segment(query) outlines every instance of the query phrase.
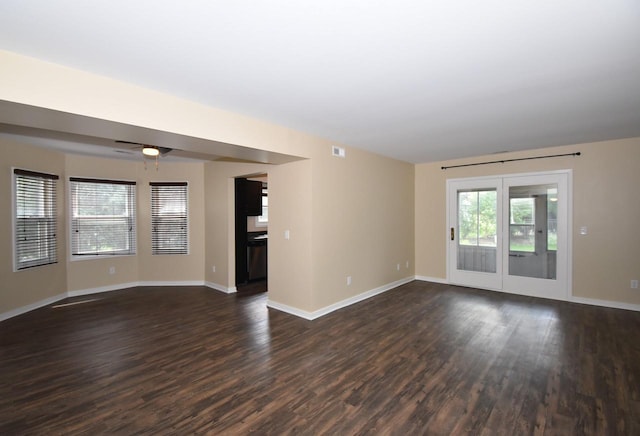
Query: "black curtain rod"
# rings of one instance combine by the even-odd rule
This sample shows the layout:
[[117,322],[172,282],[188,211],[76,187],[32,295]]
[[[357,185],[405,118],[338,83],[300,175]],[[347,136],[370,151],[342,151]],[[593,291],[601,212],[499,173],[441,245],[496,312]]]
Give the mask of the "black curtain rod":
[[530,160],[551,158],[569,156],[580,156],[581,154],[579,151],[574,153],[560,154],[553,155],[539,156],[524,158],[509,159],[483,162],[466,164],[447,166],[442,166],[441,169],[444,170],[454,168],[473,166],[483,165],[508,162]]

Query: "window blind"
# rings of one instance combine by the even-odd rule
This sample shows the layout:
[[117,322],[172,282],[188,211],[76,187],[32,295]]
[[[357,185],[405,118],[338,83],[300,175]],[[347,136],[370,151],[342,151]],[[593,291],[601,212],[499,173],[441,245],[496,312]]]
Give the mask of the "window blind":
[[151,204],[152,226],[152,255],[177,254],[188,254],[188,231],[187,182],[151,182]]
[[15,241],[14,250],[16,270],[55,263],[57,262],[57,182],[59,176],[18,169],[14,169],[14,184],[15,202],[14,206],[15,220]]
[[71,196],[71,248],[73,256],[131,255],[136,253],[136,209],[135,182],[97,179],[76,178],[72,177],[70,181]]

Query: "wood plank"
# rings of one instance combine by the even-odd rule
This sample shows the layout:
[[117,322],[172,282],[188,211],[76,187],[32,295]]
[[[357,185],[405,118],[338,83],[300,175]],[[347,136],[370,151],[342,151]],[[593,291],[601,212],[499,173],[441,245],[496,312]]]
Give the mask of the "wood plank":
[[266,294],[253,292],[230,296],[201,287],[136,288],[67,300],[85,303],[55,308],[46,307],[0,323],[0,434],[139,434],[248,434],[474,434],[497,435],[528,434],[640,434],[640,313],[572,304],[416,281],[311,322],[266,308]]

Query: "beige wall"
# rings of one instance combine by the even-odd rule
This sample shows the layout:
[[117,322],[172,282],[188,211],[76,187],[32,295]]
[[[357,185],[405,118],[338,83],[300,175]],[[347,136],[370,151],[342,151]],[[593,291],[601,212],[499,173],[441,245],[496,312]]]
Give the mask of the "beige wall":
[[[313,287],[312,278],[316,271],[324,268],[323,262],[312,258],[312,249],[314,242],[312,237],[316,219],[312,215],[312,202],[316,195],[313,191],[311,182],[314,176],[314,168],[311,159],[274,167],[269,173],[270,220],[268,250],[268,270],[269,300],[278,303],[306,311],[314,310],[313,296],[316,291]],[[289,240],[284,238],[285,231],[289,231]]]
[[[65,193],[64,175],[65,159],[63,154],[24,145],[0,138],[0,205],[0,274],[0,315],[22,307],[65,294],[67,290],[67,278],[65,264],[66,246],[63,242],[66,238],[66,230],[64,216]],[[58,211],[57,230],[59,235],[58,254],[58,263],[14,272],[13,250],[12,187],[13,183],[12,172],[13,167],[57,175],[59,176],[57,196],[58,202]]]
[[[206,165],[207,229],[206,281],[229,288],[235,286],[234,267],[233,206],[233,177],[268,172],[270,209],[269,238],[269,301],[311,312],[393,282],[413,276],[414,254],[413,231],[413,165],[385,158],[350,148],[345,159],[333,157],[329,144],[320,144],[312,159],[282,165],[272,166],[212,162]],[[352,284],[347,287],[346,276],[352,276]],[[290,237],[287,241],[283,234],[288,230]]]
[[[205,204],[204,163],[165,163],[161,161],[157,171],[150,166],[145,170],[142,164],[137,164],[137,170],[139,214],[138,218],[139,276],[140,281],[147,282],[203,282],[205,276],[204,272],[205,250]],[[150,199],[151,193],[149,182],[160,182],[188,182],[188,201],[189,225],[188,229],[189,245],[189,253],[185,255],[151,255],[151,203]]]
[[[0,50],[0,99],[18,103],[210,140],[303,157],[310,160],[274,167],[269,171],[271,220],[269,232],[280,236],[285,228],[291,231],[291,240],[270,238],[269,254],[270,296],[276,302],[305,310],[315,310],[387,284],[390,280],[411,275],[413,266],[413,182],[413,165],[347,148],[347,159],[331,158],[332,142],[244,116],[227,112],[115,80]],[[224,248],[228,266],[212,273],[211,266],[223,261],[218,251],[222,227],[229,231],[229,223],[209,225],[209,219],[217,214],[206,209],[207,248],[205,280],[220,284],[231,283],[232,250]],[[73,270],[71,283],[75,288],[86,285]],[[93,132],[65,126],[76,133],[99,135],[105,132]],[[347,274],[353,277],[353,286],[346,287]],[[94,271],[103,277],[105,264]],[[398,262],[404,267],[400,272],[394,269]],[[227,277],[218,277],[221,270]]]
[[[442,279],[446,279],[446,179],[569,169],[573,170],[573,287],[572,294],[577,297],[635,304],[640,304],[640,291],[630,289],[630,280],[640,278],[640,233],[637,228],[640,221],[640,204],[637,189],[640,185],[640,138],[550,148],[541,150],[485,156],[469,159],[417,165],[415,181],[415,205],[416,275]],[[583,153],[578,157],[566,157],[442,170],[442,166],[551,154],[579,152]],[[578,235],[579,226],[588,226],[588,235]]]
[[[225,111],[116,80],[9,52],[0,49],[0,100],[23,104],[173,133],[303,157],[307,157],[311,151],[308,145],[309,137],[281,126],[270,124],[264,121]],[[64,126],[65,129],[84,134],[98,136],[107,135],[111,132],[99,132],[83,131],[86,126]]]
[[[574,169],[574,227],[588,224],[591,234],[584,238],[574,237],[574,295],[637,303],[639,293],[629,290],[628,279],[637,277],[638,237],[633,228],[638,219],[638,202],[632,202],[633,186],[637,186],[638,139],[556,148],[551,152],[580,150],[585,154],[581,157],[442,171],[440,163],[415,166],[347,147],[345,160],[331,156],[332,142],[261,121],[92,74],[0,51],[0,99],[179,134],[304,157],[302,161],[276,166],[209,163],[196,168],[160,165],[164,175],[194,182],[189,204],[197,210],[191,229],[192,254],[176,266],[171,262],[160,264],[145,254],[149,248],[144,223],[139,229],[140,254],[133,263],[125,260],[69,262],[68,267],[53,267],[59,278],[42,297],[23,295],[28,279],[16,280],[13,272],[7,281],[19,297],[1,298],[6,311],[65,290],[79,290],[135,281],[203,281],[233,287],[232,177],[268,172],[270,192],[269,258],[270,300],[306,311],[314,311],[413,275],[445,278],[445,179],[464,177],[570,168]],[[147,183],[151,176],[139,163],[114,164],[51,153],[52,159],[33,158],[33,165],[73,173],[106,174]],[[31,159],[12,148],[7,162]],[[11,212],[3,211],[2,232],[6,233]],[[10,242],[3,242],[3,256],[11,256]],[[502,155],[506,158],[532,155],[528,152]],[[610,231],[613,218],[623,231]],[[116,277],[107,275],[109,266],[116,266]],[[147,190],[139,191],[142,202],[148,201]],[[11,195],[3,182],[1,195]],[[283,239],[284,230],[290,230],[291,239]],[[43,273],[33,272],[37,284]],[[352,276],[352,285],[347,287],[346,276]],[[455,163],[485,160],[481,157]],[[138,219],[144,221],[145,208]]]
[[[0,138],[1,168],[3,181],[0,185],[0,201],[5,205],[0,216],[0,270],[2,274],[0,282],[0,314],[72,292],[84,292],[102,288],[112,288],[137,282],[202,282],[204,278],[204,216],[204,164],[173,163],[160,166],[158,172],[151,166],[146,170],[141,162],[69,155],[13,142]],[[104,178],[137,181],[137,255],[74,260],[68,254],[68,177]],[[56,174],[60,176],[58,191],[58,240],[59,248],[57,264],[13,272],[12,215],[11,199],[12,185],[11,171],[13,167]],[[190,244],[190,255],[151,256],[150,244],[150,196],[149,181],[185,181],[189,182]],[[108,273],[111,267],[115,267],[115,274]]]
[[[324,154],[314,158],[312,189],[314,193],[312,206],[313,214],[313,263],[322,266],[313,277],[314,306],[316,310],[341,300],[414,275],[414,209],[413,205],[414,165],[385,158],[348,147],[345,159],[332,157],[328,148]],[[347,276],[351,276],[352,284],[347,286]]]
[[[65,262],[67,270],[69,291],[79,291],[131,283],[139,281],[139,255],[133,256],[102,257],[97,259],[90,259],[72,260],[71,256],[60,260]],[[68,177],[80,177],[136,181],[136,163],[124,160],[106,159],[73,155],[66,155],[65,190],[68,197]],[[137,205],[138,242],[140,239],[140,210],[143,205],[138,200]],[[65,217],[69,216],[70,205],[67,201],[65,205]],[[109,267],[114,267],[116,272],[114,275],[109,274]],[[68,226],[70,222],[66,218],[63,225]],[[137,194],[141,187],[137,186]],[[68,240],[63,241],[68,244]]]
[[[205,164],[205,236],[203,240],[206,248],[204,271],[206,282],[228,289],[235,287],[235,243],[234,200],[235,195],[234,178],[243,176],[267,173],[272,167],[268,165],[225,162],[210,162]],[[212,272],[215,265],[216,272]]]
[[[128,180],[137,182],[137,255],[83,259],[79,260],[72,259],[68,260],[68,290],[72,292],[139,282],[202,282],[204,278],[204,241],[201,236],[204,232],[204,163],[160,163],[157,171],[152,164],[145,169],[143,162],[98,158],[74,155],[67,155],[66,162],[67,177],[83,177]],[[150,201],[149,181],[188,181],[189,231],[189,255],[151,256]],[[108,273],[111,267],[115,267],[115,274]]]

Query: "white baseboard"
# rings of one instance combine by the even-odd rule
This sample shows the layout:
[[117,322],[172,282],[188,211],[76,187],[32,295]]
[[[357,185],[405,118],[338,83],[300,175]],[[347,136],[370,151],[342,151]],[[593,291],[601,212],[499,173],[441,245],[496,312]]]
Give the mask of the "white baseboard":
[[372,297],[410,282],[415,279],[412,277],[408,277],[365,292],[330,305],[312,312],[305,311],[300,309],[270,300],[267,301],[267,307],[282,311],[308,320],[313,320],[337,310],[351,305]]
[[[165,282],[154,282],[148,281],[146,282],[134,282],[117,284],[93,288],[70,291],[24,306],[0,314],[0,321],[2,321],[57,302],[66,298],[90,295],[99,293],[115,291],[140,286],[201,286],[205,285],[205,281],[187,281]],[[235,288],[231,288],[233,289],[235,293]]]
[[431,282],[436,283],[445,284],[449,284],[449,283],[447,279],[432,277],[415,275],[415,280]]
[[312,312],[305,311],[291,306],[268,299],[267,302],[267,307],[299,317],[305,319],[310,320],[314,320]]
[[640,304],[636,304],[620,302],[605,300],[593,299],[580,297],[570,296],[568,301],[571,302],[582,304],[598,306],[610,308],[621,309],[633,311],[640,311]]
[[[184,282],[134,282],[73,291],[47,298],[0,314],[0,322],[5,320],[54,303],[69,297],[82,296],[140,286],[205,286],[229,294],[237,292],[236,287],[226,287],[211,282],[191,281]],[[422,276],[416,276],[399,280],[346,299],[312,312],[306,311],[268,299],[266,306],[308,320],[313,320],[332,312],[372,297],[414,280],[446,284],[449,283],[445,279]],[[636,304],[571,296],[568,301],[575,303],[640,312],[640,304]]]
[[65,297],[72,297],[89,295],[99,293],[107,292],[129,288],[139,286],[139,282],[130,282],[132,283],[127,283],[112,285],[110,285],[94,288],[85,289],[72,291],[68,291]]
[[37,302],[8,311],[9,312],[0,313],[0,322],[10,318],[15,317],[39,308],[52,304],[65,298],[67,298],[67,294],[60,294],[55,296],[44,299]]
[[[628,310],[633,311],[640,311],[640,304],[636,304],[606,300],[595,299],[572,296],[569,296],[568,299],[560,299],[557,301],[566,301],[576,303],[611,308]],[[415,276],[416,280],[439,283],[448,284],[446,279],[422,276]],[[511,293],[515,295],[522,295],[524,294],[510,292],[502,289],[501,292]],[[490,291],[495,291],[490,289],[486,289]]]
[[206,281],[142,281],[138,282],[137,286],[156,286],[160,287],[171,286],[204,286]]
[[238,288],[234,287],[228,287],[228,288],[222,285],[207,281],[204,285],[212,289],[228,294],[236,293]]

